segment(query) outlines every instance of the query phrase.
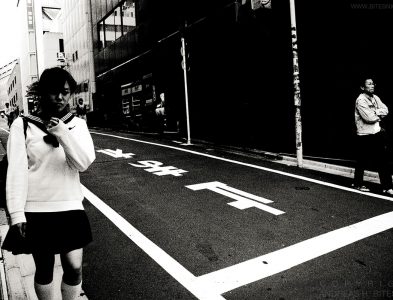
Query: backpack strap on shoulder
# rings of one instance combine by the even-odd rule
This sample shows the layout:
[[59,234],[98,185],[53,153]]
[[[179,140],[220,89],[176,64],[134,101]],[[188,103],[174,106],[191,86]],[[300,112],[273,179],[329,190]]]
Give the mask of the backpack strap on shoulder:
[[23,116],[22,115],[23,125],[24,132],[25,140],[27,135],[28,120]]

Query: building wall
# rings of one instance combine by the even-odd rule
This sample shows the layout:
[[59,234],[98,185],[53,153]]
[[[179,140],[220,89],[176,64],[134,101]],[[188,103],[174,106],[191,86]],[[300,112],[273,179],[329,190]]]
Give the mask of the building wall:
[[5,107],[5,103],[8,103],[8,88],[7,84],[8,80],[8,76],[1,77],[0,75],[0,111],[4,111]]
[[20,27],[19,40],[20,38],[20,47],[19,52],[21,71],[21,78],[23,101],[23,106],[24,108],[28,107],[27,99],[25,96],[27,91],[27,87],[34,81],[38,80],[38,68],[36,56],[36,50],[35,35],[34,30],[30,29],[30,31],[28,25],[27,4],[27,0],[20,0],[18,7],[18,16]]
[[[186,31],[187,48],[190,54],[188,79],[190,117],[192,138],[245,147],[291,154],[295,153],[295,127],[292,72],[291,32],[289,3],[282,1],[273,1],[271,10],[251,10],[249,1],[239,7],[232,1],[168,1],[136,0],[136,28],[101,50],[99,40],[99,22],[111,13],[118,1],[92,1],[94,55],[97,79],[97,94],[96,105],[103,115],[101,122],[115,126],[122,116],[122,102],[121,85],[141,81],[144,75],[151,74],[157,90],[165,90],[168,104],[178,119],[184,134],[185,122],[183,72],[180,66],[180,36],[177,31],[185,18],[190,25]],[[338,161],[353,160],[355,154],[354,103],[359,91],[358,77],[366,72],[377,77],[378,84],[377,92],[392,110],[392,90],[388,87],[393,78],[390,71],[393,67],[389,34],[393,24],[393,9],[389,6],[366,4],[361,7],[348,0],[341,1],[332,6],[320,1],[297,0],[296,5],[296,14],[298,26],[298,43],[303,131],[303,152],[306,157],[332,158]],[[385,119],[384,126],[393,132],[392,117]]]
[[57,58],[58,54],[60,51],[60,44],[59,40],[63,38],[63,34],[60,32],[48,32],[43,35],[43,46],[44,50],[42,51],[44,52],[43,59],[44,59],[43,63],[45,68],[50,68],[60,66],[60,63]]
[[21,78],[20,65],[18,61],[14,66],[14,67],[9,77],[7,82],[8,92],[8,103],[9,103],[12,110],[16,110],[20,112],[22,111],[23,107],[23,100],[22,87]]
[[[58,41],[51,34],[44,36],[44,24],[47,31],[48,24],[43,22],[42,11],[42,5],[58,8],[62,1],[50,0],[20,0],[18,3],[18,17],[21,31],[19,35],[21,47],[19,51],[21,74],[21,80],[23,100],[23,105],[24,111],[28,111],[28,101],[25,96],[29,85],[38,80],[39,76],[45,68],[50,67],[55,65],[53,53],[56,46],[58,46]],[[32,5],[33,8],[32,15],[28,15],[28,8]]]
[[18,60],[15,60],[5,65],[0,67],[0,111],[3,111],[5,108],[5,103],[8,103],[8,86],[7,84],[9,76],[13,69],[15,64]]
[[[107,113],[103,120],[110,122],[111,114],[115,120],[121,120],[121,97],[120,86],[140,80],[150,72],[157,92],[165,91],[168,108],[174,123],[179,124],[181,132],[185,133],[185,100],[183,74],[180,51],[181,42],[179,30],[186,18],[189,24],[186,32],[187,47],[189,54],[189,62],[188,82],[190,115],[193,138],[253,147],[261,147],[270,150],[287,147],[293,137],[293,131],[288,124],[290,120],[290,104],[288,98],[289,81],[288,68],[289,56],[288,41],[289,37],[286,33],[288,22],[286,6],[279,7],[275,10],[260,12],[254,16],[245,5],[238,10],[234,1],[218,1],[213,3],[206,1],[181,1],[161,2],[144,0],[136,2],[136,28],[104,49],[99,49],[98,26],[100,21],[111,13],[110,8],[114,8],[117,1],[92,3],[93,13],[93,27],[95,63],[97,76],[97,106]],[[280,116],[265,113],[263,109],[277,110],[281,108]],[[274,130],[268,129],[275,122]],[[284,138],[277,139],[278,134]],[[264,114],[262,118],[257,112]]]
[[76,108],[76,101],[81,98],[83,99],[85,104],[89,106],[90,110],[93,110],[92,95],[95,91],[94,65],[92,55],[91,24],[90,10],[89,0],[77,1],[79,0],[65,0],[62,13],[62,20],[64,36],[64,43],[68,66],[68,69],[78,83],[78,87],[77,91],[73,97],[71,106]]
[[46,26],[47,26],[44,21],[42,15],[42,0],[30,0],[33,1],[34,7],[35,33],[37,54],[38,70],[38,78],[43,71],[44,71],[45,67],[45,58],[44,35],[44,30],[47,30]]
[[[354,107],[356,98],[360,92],[360,78],[367,74],[374,77],[377,84],[376,93],[393,112],[393,92],[390,87],[393,80],[392,70],[393,64],[391,37],[391,28],[393,28],[393,6],[384,0],[376,5],[368,2],[344,0],[331,5],[318,1],[297,0],[298,37],[300,42],[299,49],[300,70],[302,83],[303,140],[305,154],[314,157],[332,157],[338,160],[354,159],[356,151],[354,113]],[[390,136],[393,132],[392,117],[392,112],[383,122],[383,126],[387,129]],[[393,146],[389,137],[391,151]]]

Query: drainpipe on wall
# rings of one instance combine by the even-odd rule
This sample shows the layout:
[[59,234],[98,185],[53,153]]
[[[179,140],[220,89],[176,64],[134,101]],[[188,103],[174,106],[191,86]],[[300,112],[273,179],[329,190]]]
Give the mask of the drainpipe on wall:
[[296,18],[295,9],[295,0],[289,0],[290,4],[291,30],[292,42],[293,64],[293,74],[294,96],[295,113],[295,117],[296,149],[296,154],[298,167],[303,168],[303,157],[302,134],[301,107],[300,83],[299,70],[297,40]]

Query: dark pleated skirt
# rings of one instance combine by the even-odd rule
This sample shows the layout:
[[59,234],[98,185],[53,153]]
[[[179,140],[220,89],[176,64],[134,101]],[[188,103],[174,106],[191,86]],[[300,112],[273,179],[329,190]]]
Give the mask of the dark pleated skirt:
[[7,234],[3,243],[2,248],[15,254],[29,254],[34,252],[59,254],[60,253],[66,253],[73,250],[82,248],[89,244],[92,240],[92,235],[90,225],[86,214],[84,210],[71,210],[73,211],[55,212],[26,212],[26,237],[22,238],[19,233],[16,226],[11,226]]

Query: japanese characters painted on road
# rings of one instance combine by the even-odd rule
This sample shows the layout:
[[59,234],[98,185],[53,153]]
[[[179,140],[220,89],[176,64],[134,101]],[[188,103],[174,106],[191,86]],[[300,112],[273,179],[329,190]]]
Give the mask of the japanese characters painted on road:
[[97,150],[97,152],[105,154],[111,156],[115,158],[124,158],[129,159],[127,158],[131,158],[136,154],[130,153],[123,153],[121,149],[112,150],[110,149],[105,149],[101,150]]
[[161,176],[165,175],[182,176],[182,172],[183,173],[189,172],[188,171],[176,168],[177,167],[171,166],[163,166],[162,167],[163,163],[156,161],[146,160],[148,161],[138,161],[139,165],[137,164],[129,164],[135,167],[144,168],[145,168],[145,171],[152,173],[155,175]]
[[[182,172],[183,173],[189,172],[188,171],[177,168],[173,166],[163,166],[163,163],[157,161],[148,160],[144,161],[138,161],[139,164],[135,164],[129,163],[129,165],[140,168],[145,168],[145,171],[152,173],[158,176],[170,175],[178,177],[178,176],[182,176]],[[123,153],[121,149],[112,150],[110,149],[105,149],[101,150],[97,150],[97,152],[105,154],[115,158],[132,158],[136,154],[130,153]]]
[[235,202],[231,202],[227,204],[242,210],[247,209],[247,208],[254,207],[265,211],[275,215],[280,215],[286,212],[271,207],[264,204],[274,203],[273,201],[239,190],[231,187],[223,183],[216,181],[212,182],[197,184],[185,186],[188,188],[195,191],[206,189],[236,200]]

